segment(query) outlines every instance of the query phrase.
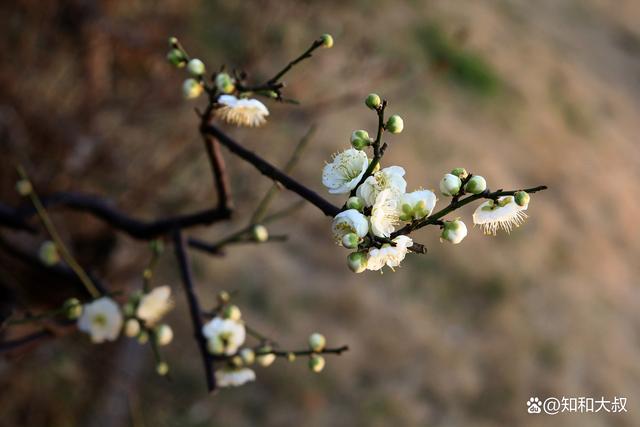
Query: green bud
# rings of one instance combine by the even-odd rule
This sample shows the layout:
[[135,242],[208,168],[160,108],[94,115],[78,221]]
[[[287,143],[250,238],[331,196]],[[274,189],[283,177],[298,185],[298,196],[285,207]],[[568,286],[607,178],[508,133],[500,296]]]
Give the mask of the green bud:
[[175,37],[173,36],[168,39],[168,44],[170,48],[172,48],[178,45],[178,39]]
[[392,133],[397,134],[401,133],[403,130],[404,125],[403,123],[403,119],[398,115],[392,115],[388,120],[385,126],[386,130],[387,130]]
[[454,196],[458,194],[460,190],[462,183],[460,178],[455,175],[451,174],[445,174],[440,183],[440,190],[443,195],[448,196]]
[[182,51],[178,49],[171,49],[167,54],[167,61],[171,64],[179,68],[181,68],[185,66],[187,62],[186,57]]
[[183,96],[187,99],[194,99],[198,97],[202,94],[204,88],[202,84],[193,78],[189,78],[184,81],[182,88],[183,92]]
[[355,139],[359,139],[368,140],[370,139],[368,132],[365,130],[357,130],[352,132],[351,139],[352,143]]
[[353,196],[348,199],[346,203],[346,207],[349,209],[355,209],[361,212],[362,212],[365,206],[365,200],[357,196]]
[[369,141],[360,139],[350,141],[353,148],[360,151],[362,150],[370,144]]
[[374,93],[370,93],[365,100],[365,103],[367,107],[371,109],[375,109],[379,108],[382,102],[380,96]]
[[366,270],[367,264],[367,254],[363,252],[354,252],[349,254],[347,258],[347,263],[349,268],[355,273],[361,273]]
[[32,185],[29,180],[25,179],[21,179],[17,181],[15,186],[16,190],[20,196],[26,197],[32,193],[33,189]]
[[199,59],[195,58],[189,61],[187,65],[187,70],[192,76],[197,77],[202,76],[205,72],[205,66],[203,62]]
[[359,241],[359,237],[354,233],[349,233],[345,235],[344,235],[342,239],[342,244],[345,248],[350,249],[354,249],[358,247]]
[[81,316],[83,308],[81,302],[76,298],[69,298],[64,302],[63,307],[64,312],[66,317],[71,320],[75,320]]
[[451,172],[451,174],[456,176],[462,179],[466,178],[468,175],[468,173],[465,168],[458,167],[460,168],[454,168]]
[[309,348],[315,352],[320,352],[325,348],[326,344],[326,339],[322,334],[318,333],[314,333],[310,335],[309,340]]
[[223,313],[223,318],[238,321],[241,319],[241,312],[239,308],[235,305],[229,305],[224,308]]
[[156,342],[159,346],[163,346],[168,345],[172,341],[173,337],[173,330],[169,325],[165,324],[161,324],[155,328],[155,336]]
[[351,136],[350,141],[353,147],[358,150],[362,150],[362,149],[370,144],[371,140],[368,134],[365,130],[355,130]]
[[139,321],[138,320],[134,318],[129,318],[125,323],[124,331],[126,336],[132,338],[138,336],[141,330],[141,326]]
[[235,87],[234,82],[230,75],[226,73],[219,73],[216,77],[216,85],[219,91],[223,93],[227,94],[231,93],[235,91]]
[[256,356],[256,360],[259,365],[263,367],[267,367],[271,365],[276,359],[276,355],[272,353],[268,353],[273,349],[269,346],[264,346],[258,349],[258,353],[267,353],[269,354],[260,354]]
[[258,224],[253,226],[252,231],[252,236],[255,241],[262,243],[266,242],[269,238],[269,234],[267,228],[262,225]]
[[514,198],[517,205],[523,207],[521,206],[526,206],[529,204],[530,200],[530,196],[527,192],[523,191],[519,191],[514,194]]
[[326,48],[330,48],[333,46],[334,42],[333,37],[329,34],[323,34],[320,39],[321,39],[322,43],[322,46]]
[[445,223],[440,237],[441,241],[447,241],[453,244],[458,244],[466,237],[467,233],[467,228],[465,224],[457,219],[453,221],[445,221]]
[[309,359],[309,365],[308,365],[310,370],[316,373],[320,373],[324,368],[326,363],[324,357],[323,357],[319,355],[312,355]]
[[253,364],[256,358],[255,351],[250,348],[243,348],[240,352],[240,357],[242,358],[243,362],[245,365],[249,365]]
[[487,187],[486,181],[484,177],[477,175],[473,175],[466,184],[464,188],[466,192],[473,194],[479,194],[485,191]]
[[51,266],[55,265],[60,262],[60,256],[55,243],[51,241],[45,241],[40,245],[39,252],[39,257],[42,262],[47,266]]
[[163,376],[167,375],[169,371],[169,365],[165,362],[158,362],[156,366],[156,373],[157,371],[158,375]]

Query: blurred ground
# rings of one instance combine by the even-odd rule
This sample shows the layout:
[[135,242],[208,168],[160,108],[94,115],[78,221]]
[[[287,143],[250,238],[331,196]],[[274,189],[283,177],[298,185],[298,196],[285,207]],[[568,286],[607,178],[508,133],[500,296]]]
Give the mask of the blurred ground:
[[[260,130],[229,130],[245,144],[279,165],[313,122],[320,128],[294,175],[321,192],[320,169],[331,153],[346,146],[352,129],[375,127],[375,119],[361,102],[373,90],[390,100],[390,112],[403,115],[406,131],[393,139],[384,164],[399,164],[407,168],[409,187],[435,188],[442,173],[458,165],[485,176],[491,187],[515,188],[545,183],[552,189],[533,197],[527,224],[508,237],[487,238],[476,228],[460,246],[439,244],[437,230],[422,230],[415,238],[429,247],[427,256],[411,256],[397,273],[352,275],[344,265],[345,252],[332,246],[328,220],[310,206],[271,231],[290,234],[289,243],[231,249],[225,259],[193,255],[201,294],[210,303],[219,289],[239,290],[238,302],[249,320],[290,348],[303,344],[310,331],[323,331],[333,345],[349,344],[352,350],[339,358],[331,358],[323,375],[310,374],[304,365],[279,361],[269,370],[259,370],[257,383],[211,396],[205,395],[201,367],[182,295],[170,319],[179,333],[167,352],[174,378],[168,383],[154,374],[152,354],[130,342],[91,347],[84,336],[74,335],[0,362],[0,425],[13,426],[283,426],[492,426],[497,425],[640,426],[640,295],[638,291],[640,203],[634,199],[640,172],[640,4],[632,0],[306,2],[294,1],[5,1],[0,7],[3,60],[0,66],[0,125],[3,156],[0,160],[1,199],[16,204],[12,163],[18,157],[27,163],[42,191],[77,190],[107,194],[126,210],[147,218],[209,206],[211,197],[210,177],[191,104],[180,99],[181,74],[165,64],[166,36],[177,35],[189,51],[214,68],[223,65],[249,70],[257,82],[271,74],[323,32],[334,34],[335,48],[321,51],[288,76],[288,94],[302,101],[302,107],[272,106],[269,124]],[[119,288],[135,286],[147,255],[144,244],[110,232],[85,216],[58,212],[55,217],[83,259]],[[627,396],[629,413],[556,416],[528,416],[525,404],[529,396]],[[268,184],[250,167],[228,156],[238,212],[249,213]],[[160,281],[179,286],[171,253],[164,255]],[[234,229],[224,224],[200,232],[213,239]],[[11,266],[0,270],[8,283]],[[281,205],[296,197],[283,193]],[[471,207],[462,212],[470,220]]]

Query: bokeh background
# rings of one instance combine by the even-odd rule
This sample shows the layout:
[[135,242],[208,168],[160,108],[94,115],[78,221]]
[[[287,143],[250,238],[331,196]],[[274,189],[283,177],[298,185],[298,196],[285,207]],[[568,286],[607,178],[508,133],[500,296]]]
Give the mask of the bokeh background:
[[[224,259],[193,253],[199,294],[211,306],[219,289],[234,291],[247,319],[287,348],[304,346],[309,332],[322,331],[333,345],[350,344],[350,352],[329,359],[323,375],[310,374],[303,360],[293,364],[280,360],[268,369],[258,369],[256,383],[207,396],[201,366],[171,251],[163,255],[156,283],[174,286],[177,306],[168,318],[178,334],[165,353],[173,371],[171,382],[157,376],[150,350],[126,339],[97,347],[81,334],[70,334],[0,359],[0,426],[496,426],[501,425],[640,426],[640,310],[637,182],[640,177],[640,4],[634,0],[354,1],[212,1],[170,0],[51,1],[19,0],[0,4],[0,127],[0,190],[3,202],[18,205],[12,164],[18,159],[25,162],[41,192],[75,190],[106,195],[125,211],[147,219],[207,207],[216,200],[193,109],[204,101],[184,102],[180,88],[184,75],[165,62],[167,36],[177,35],[190,53],[203,59],[211,71],[223,65],[248,71],[253,82],[263,81],[325,31],[334,35],[335,47],[320,51],[287,76],[287,94],[303,102],[300,107],[270,104],[270,123],[258,130],[226,129],[247,146],[280,166],[314,122],[318,130],[293,175],[319,192],[322,162],[347,145],[352,129],[374,129],[377,119],[363,105],[364,96],[374,90],[390,100],[389,112],[403,115],[406,131],[391,138],[384,164],[405,166],[410,188],[435,188],[442,174],[458,165],[486,177],[491,188],[518,188],[547,183],[551,190],[533,196],[526,225],[507,236],[487,237],[475,228],[460,246],[440,244],[437,229],[420,230],[414,237],[430,249],[426,256],[411,255],[396,273],[352,275],[345,266],[346,251],[336,249],[329,234],[330,221],[311,205],[269,228],[273,233],[290,235],[287,243],[232,247]],[[80,259],[116,289],[136,289],[149,252],[145,244],[112,231],[86,215],[54,210],[54,218]],[[64,283],[53,283],[0,251],[0,282],[16,292],[22,305],[43,309],[61,303],[69,292]],[[243,225],[270,182],[226,152],[238,212],[233,221],[193,231],[214,241]],[[525,402],[532,396],[628,397],[628,413],[555,416],[527,415]],[[39,239],[0,230],[2,237],[35,249]],[[274,206],[285,206],[297,197],[283,192]],[[459,213],[470,224],[471,206]]]

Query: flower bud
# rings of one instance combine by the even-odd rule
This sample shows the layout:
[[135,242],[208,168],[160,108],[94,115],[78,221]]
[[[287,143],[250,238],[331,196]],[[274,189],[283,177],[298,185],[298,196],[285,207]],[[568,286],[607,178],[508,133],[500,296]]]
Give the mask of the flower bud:
[[131,318],[126,321],[124,329],[125,335],[132,338],[138,336],[141,330],[141,328],[140,324],[138,320],[134,318]]
[[75,320],[81,316],[83,308],[80,302],[77,298],[69,298],[64,302],[63,307],[64,312],[66,317],[71,320]]
[[235,305],[227,305],[223,311],[223,318],[228,319],[235,321],[239,321],[241,318],[241,312],[239,308]]
[[365,200],[357,196],[352,196],[354,197],[351,197],[347,200],[346,205],[347,209],[355,209],[359,211],[360,212],[362,212],[365,206]]
[[363,252],[354,252],[349,254],[347,258],[347,263],[349,268],[355,273],[361,273],[366,270],[367,264],[367,254]]
[[319,373],[324,369],[325,365],[325,358],[319,355],[312,355],[309,359],[309,369],[316,373]]
[[143,331],[140,332],[137,338],[138,343],[142,345],[147,343],[149,338],[149,336],[147,332],[143,330]]
[[386,130],[387,130],[392,133],[397,134],[401,133],[403,130],[404,125],[403,123],[403,119],[398,115],[392,115],[388,120],[385,126]]
[[[260,354],[256,356],[256,360],[259,365],[263,367],[267,367],[271,365],[275,360],[276,359],[276,355],[272,353],[267,353],[269,354]],[[260,353],[266,353],[272,351],[271,347],[269,346],[264,346],[257,351]]]
[[326,48],[330,48],[332,47],[334,43],[333,38],[330,34],[323,34],[320,39],[321,39],[322,43],[322,46]]
[[295,353],[291,352],[290,351],[287,355],[287,360],[292,363],[293,362],[296,360],[296,356]]
[[468,175],[468,173],[465,168],[458,167],[460,168],[454,168],[451,172],[451,174],[456,176],[462,179],[466,178]]
[[234,356],[230,359],[230,363],[235,367],[238,368],[242,367],[244,363],[242,357],[238,355],[235,356]]
[[173,36],[169,38],[168,41],[169,48],[172,48],[178,45],[178,39],[174,36]]
[[205,72],[205,66],[203,62],[199,59],[195,58],[189,61],[187,65],[187,70],[192,76],[197,77],[202,76]]
[[163,376],[167,375],[169,371],[169,366],[166,362],[162,361],[164,362],[158,362],[156,366],[156,372],[159,374],[157,375]]
[[365,130],[357,130],[352,133],[350,140],[351,144],[355,149],[360,150],[369,145],[371,141],[369,135]]
[[326,339],[322,334],[318,333],[314,333],[310,335],[309,340],[309,348],[315,352],[321,352],[325,347],[326,343]]
[[514,198],[517,205],[523,207],[521,206],[526,206],[529,204],[530,200],[530,196],[527,192],[523,191],[518,191],[514,194]]
[[485,191],[487,187],[486,181],[484,177],[477,175],[473,175],[466,184],[464,188],[466,192],[473,194],[479,194]]
[[52,266],[56,264],[60,261],[60,256],[58,252],[57,247],[55,243],[51,241],[46,241],[41,244],[39,251],[39,258],[44,264],[48,266]]
[[257,242],[263,243],[267,241],[269,238],[269,234],[267,229],[264,225],[258,224],[257,224],[253,226],[252,231],[252,235],[253,239]]
[[31,182],[27,179],[21,179],[17,181],[15,186],[16,190],[20,196],[26,197],[32,193],[33,189]]
[[344,235],[342,239],[342,244],[345,248],[350,249],[354,249],[358,247],[359,242],[359,238],[357,234],[353,233],[349,233],[345,235]]
[[250,365],[254,363],[256,358],[255,352],[250,348],[243,348],[240,352],[240,356],[242,360],[245,365]]
[[227,94],[231,93],[235,91],[235,86],[232,78],[226,73],[219,73],[216,77],[216,85],[219,91],[223,93]]
[[375,109],[379,108],[382,102],[380,96],[374,93],[370,93],[367,97],[365,101],[366,106],[371,109]]
[[462,183],[460,178],[452,174],[445,174],[440,183],[440,190],[443,195],[448,196],[454,196],[459,193]]
[[185,80],[182,87],[183,91],[183,96],[187,99],[194,99],[201,95],[203,91],[203,87],[201,83],[196,80],[191,78]]
[[440,239],[443,241],[447,241],[453,244],[458,244],[466,237],[467,233],[467,228],[465,224],[457,219],[453,221],[446,221],[444,225]]
[[217,296],[218,302],[221,304],[225,304],[229,302],[231,298],[231,296],[228,292],[223,290],[224,291],[220,291]]
[[184,54],[180,49],[175,49],[175,48],[170,50],[167,54],[167,61],[171,64],[179,68],[185,67],[186,63],[186,58]]
[[217,336],[214,337],[207,340],[207,348],[208,352],[215,355],[220,354],[222,354],[225,350],[225,346],[221,339]]
[[165,324],[161,324],[155,328],[155,335],[156,343],[161,346],[167,345],[172,341],[173,337],[173,333],[172,329],[169,325]]

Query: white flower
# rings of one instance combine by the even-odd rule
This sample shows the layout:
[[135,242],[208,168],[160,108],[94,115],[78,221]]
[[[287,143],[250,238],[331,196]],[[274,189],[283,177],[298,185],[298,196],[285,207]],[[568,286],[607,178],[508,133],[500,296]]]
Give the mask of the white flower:
[[203,326],[202,333],[207,338],[210,351],[215,354],[234,355],[245,340],[246,332],[243,323],[230,319],[224,319],[220,317],[215,317]]
[[331,163],[326,164],[323,169],[322,178],[323,185],[328,188],[329,193],[334,194],[345,194],[350,192],[360,181],[367,169],[369,163],[368,158],[365,152],[351,148],[335,155]]
[[144,321],[147,326],[152,326],[166,314],[173,306],[173,302],[171,299],[171,288],[165,285],[165,286],[156,287],[142,297],[136,311],[136,316]]
[[368,177],[363,184],[358,187],[356,195],[364,199],[367,206],[372,206],[376,201],[378,194],[385,189],[391,189],[399,193],[404,193],[406,190],[406,182],[403,176],[405,175],[405,171],[402,167],[396,166],[392,166],[383,169]]
[[335,240],[341,243],[344,236],[351,233],[355,233],[358,237],[362,238],[368,233],[369,227],[368,221],[366,217],[355,209],[351,209],[338,213],[334,218],[332,225],[332,230]]
[[231,95],[221,95],[217,102],[222,105],[215,110],[215,116],[226,122],[239,126],[257,127],[266,123],[266,116],[270,115],[267,108],[261,101],[254,99],[239,99]]
[[412,239],[407,236],[401,235],[391,241],[395,243],[395,247],[389,244],[385,244],[380,248],[370,248],[368,254],[367,265],[367,269],[375,271],[387,266],[393,270],[393,268],[399,266],[404,259],[408,251],[408,248],[414,245]]
[[255,380],[255,372],[248,368],[225,368],[216,370],[215,374],[216,380],[216,384],[220,387],[240,386],[248,382]]
[[517,204],[512,196],[504,196],[498,198],[497,203],[490,199],[478,206],[473,215],[473,219],[474,225],[480,225],[485,234],[489,234],[496,235],[499,228],[501,228],[508,233],[514,228],[522,224],[528,215],[524,212],[528,207],[528,203],[521,207]]
[[110,297],[103,297],[84,305],[82,314],[78,320],[78,329],[89,334],[93,343],[101,343],[106,340],[113,341],[118,338],[123,322],[123,317],[117,304]]
[[420,219],[429,216],[434,210],[437,199],[434,193],[429,190],[419,190],[403,194],[401,198],[401,206],[403,215],[400,218],[406,221],[409,221],[413,219]]
[[380,192],[377,197],[372,209],[370,219],[372,233],[379,237],[389,237],[392,232],[395,231],[395,227],[400,223],[400,194],[392,189],[385,189]]

